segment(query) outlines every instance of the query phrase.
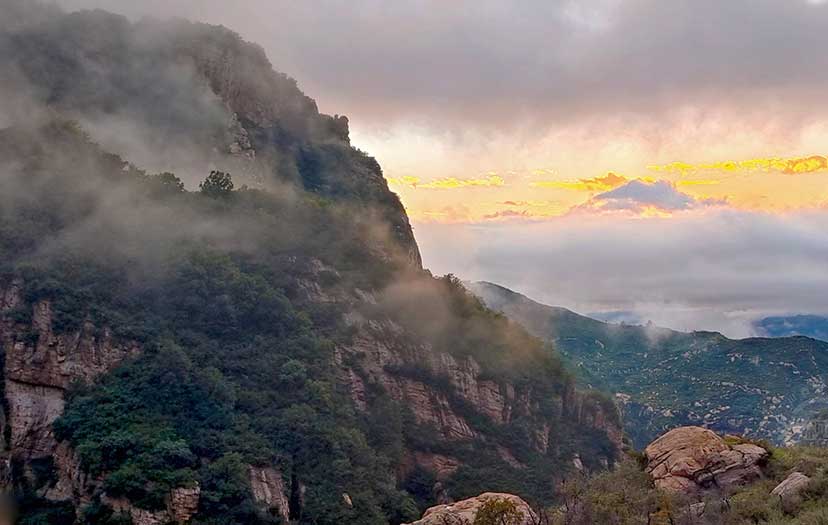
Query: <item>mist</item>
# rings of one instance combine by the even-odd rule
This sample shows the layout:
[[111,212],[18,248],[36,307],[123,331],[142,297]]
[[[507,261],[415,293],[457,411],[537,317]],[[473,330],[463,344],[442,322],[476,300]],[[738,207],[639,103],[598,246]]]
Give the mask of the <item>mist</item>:
[[634,312],[642,321],[682,330],[716,330],[734,338],[756,335],[750,322],[767,314],[828,313],[824,299],[828,291],[825,263],[828,258],[828,216],[820,210],[779,215],[719,209],[691,212],[665,219],[617,218],[612,221],[581,215],[572,215],[551,221],[469,225],[415,224],[415,232],[424,252],[424,264],[437,273],[453,271],[464,280],[485,280],[501,284],[545,304],[567,307],[581,313],[615,311]]

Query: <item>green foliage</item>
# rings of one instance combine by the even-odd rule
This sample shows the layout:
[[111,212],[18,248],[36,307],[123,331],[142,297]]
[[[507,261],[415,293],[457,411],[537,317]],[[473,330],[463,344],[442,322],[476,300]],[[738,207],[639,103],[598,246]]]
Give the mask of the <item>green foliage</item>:
[[486,502],[479,508],[474,520],[473,525],[521,525],[524,520],[524,516],[518,509],[514,502],[507,500],[492,499]]
[[211,198],[226,198],[232,193],[234,186],[231,175],[220,171],[212,171],[208,177],[202,182],[201,182],[199,187],[202,193]]

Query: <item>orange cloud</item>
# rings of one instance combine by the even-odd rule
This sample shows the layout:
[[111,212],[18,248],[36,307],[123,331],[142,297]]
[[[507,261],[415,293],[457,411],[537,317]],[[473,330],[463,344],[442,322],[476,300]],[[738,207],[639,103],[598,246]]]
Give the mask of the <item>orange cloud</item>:
[[684,174],[701,171],[739,172],[743,171],[750,172],[761,171],[765,172],[776,171],[788,174],[810,173],[828,170],[828,157],[817,155],[807,157],[795,158],[761,158],[736,161],[724,161],[709,163],[693,164],[681,162],[675,162],[663,165],[652,165],[647,168],[653,171]]
[[629,181],[626,177],[610,172],[606,176],[587,179],[579,179],[576,181],[536,181],[529,184],[533,187],[542,188],[552,188],[565,189],[579,191],[588,191],[592,192],[599,191],[607,191],[613,189],[622,185]]
[[420,179],[416,177],[388,178],[387,180],[390,185],[401,186],[406,186],[418,189],[452,189],[472,187],[500,187],[505,186],[505,182],[503,178],[497,175],[488,175],[487,177],[475,179],[459,179],[453,177],[433,180],[426,183],[421,183]]
[[697,180],[680,180],[676,182],[676,185],[680,187],[692,186],[707,185],[716,185],[720,184],[720,180],[706,179],[699,179]]

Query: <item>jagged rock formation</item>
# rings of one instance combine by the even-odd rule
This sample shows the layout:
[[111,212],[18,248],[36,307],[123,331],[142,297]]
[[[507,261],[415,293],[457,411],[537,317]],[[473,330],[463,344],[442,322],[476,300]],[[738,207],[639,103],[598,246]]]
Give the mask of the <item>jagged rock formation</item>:
[[761,466],[770,454],[767,450],[757,445],[746,443],[730,445],[722,438],[711,431],[700,427],[681,427],[670,431],[653,442],[645,450],[645,456],[648,462],[646,469],[658,489],[689,495],[697,495],[711,491],[725,492],[732,488],[748,484],[762,477]]
[[470,525],[474,522],[479,510],[488,502],[497,501],[507,502],[513,505],[515,510],[523,518],[519,525],[533,525],[539,522],[536,514],[524,500],[515,495],[503,493],[485,493],[475,497],[454,503],[432,507],[426,511],[421,519],[408,525],[443,525],[447,524]]

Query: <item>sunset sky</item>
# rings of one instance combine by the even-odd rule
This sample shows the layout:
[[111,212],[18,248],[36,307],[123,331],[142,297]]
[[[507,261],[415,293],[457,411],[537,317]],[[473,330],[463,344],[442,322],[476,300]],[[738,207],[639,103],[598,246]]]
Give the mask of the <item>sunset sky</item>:
[[264,46],[276,69],[294,76],[324,112],[349,115],[354,145],[377,157],[412,218],[426,264],[437,273],[453,272],[463,278],[493,280],[546,302],[586,312],[623,311],[678,329],[718,329],[735,336],[751,335],[750,320],[769,313],[828,313],[828,85],[828,3],[814,0],[590,0],[503,2],[490,1],[300,2],[260,0],[240,1],[228,12],[226,1],[200,0],[124,2],[115,0],[60,0],[64,8],[102,7],[136,17],[151,13],[187,17],[228,26]]

